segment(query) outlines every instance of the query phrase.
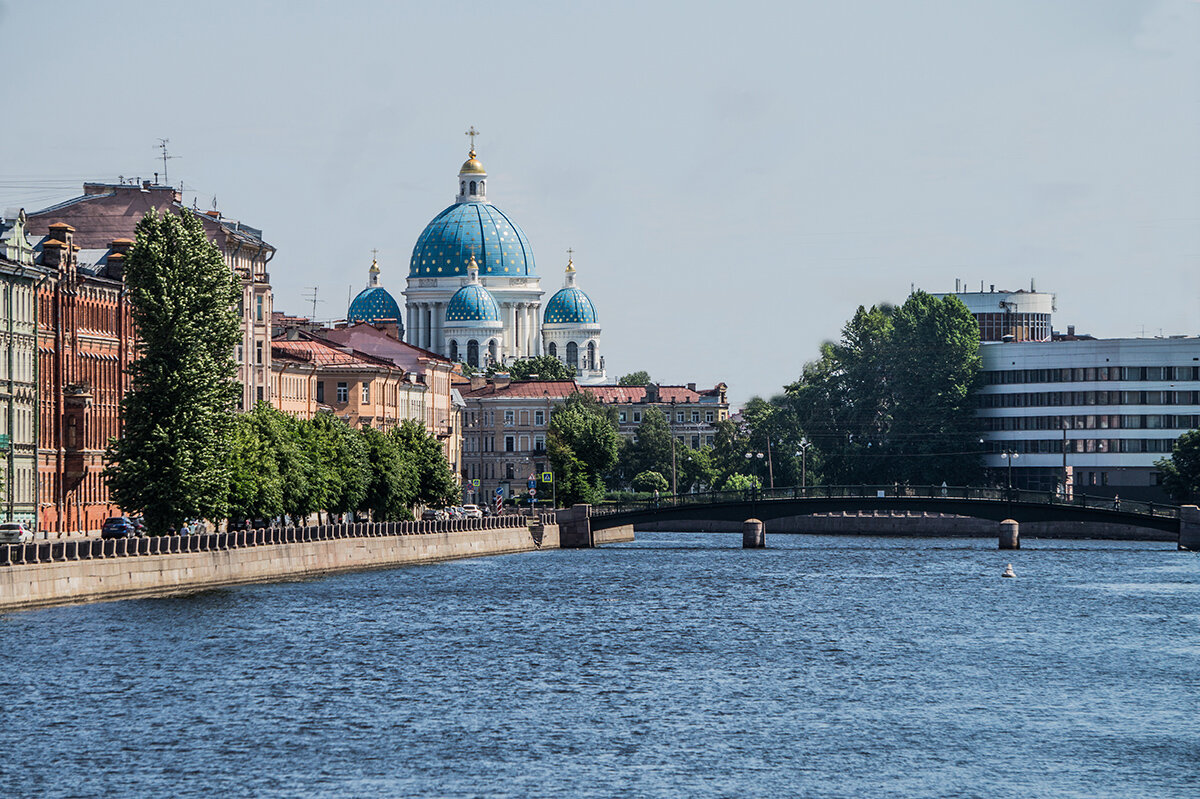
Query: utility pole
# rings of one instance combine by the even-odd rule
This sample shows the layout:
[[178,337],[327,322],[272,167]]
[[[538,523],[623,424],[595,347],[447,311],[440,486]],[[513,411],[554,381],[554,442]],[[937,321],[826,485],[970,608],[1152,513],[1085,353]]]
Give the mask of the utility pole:
[[161,151],[161,157],[163,161],[163,185],[170,185],[167,175],[167,164],[168,160],[178,158],[178,156],[173,156],[168,154],[167,145],[169,143],[169,139],[161,138],[163,139],[158,139],[159,143],[158,147]]
[[768,433],[766,437],[767,447],[767,456],[769,476],[769,485],[771,489],[774,489],[773,467],[772,461],[771,442],[769,434]]

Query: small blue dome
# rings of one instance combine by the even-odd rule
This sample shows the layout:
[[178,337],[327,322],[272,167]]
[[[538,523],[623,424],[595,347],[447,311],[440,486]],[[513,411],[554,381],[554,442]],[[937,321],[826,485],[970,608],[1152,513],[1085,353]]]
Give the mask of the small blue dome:
[[414,248],[410,264],[409,278],[466,276],[466,262],[474,255],[478,263],[481,276],[524,277],[537,275],[531,246],[520,228],[493,205],[482,202],[465,202],[453,205],[443,211],[426,226]]
[[354,299],[350,305],[347,314],[348,321],[373,323],[382,322],[397,322],[403,329],[400,306],[385,288],[374,286],[361,291]]
[[544,318],[545,324],[596,324],[596,315],[594,307],[589,298],[581,289],[574,287],[567,287],[560,290],[551,298],[546,307]]
[[446,323],[465,322],[501,322],[500,310],[492,294],[479,283],[472,283],[459,288],[452,297],[447,307],[445,319]]

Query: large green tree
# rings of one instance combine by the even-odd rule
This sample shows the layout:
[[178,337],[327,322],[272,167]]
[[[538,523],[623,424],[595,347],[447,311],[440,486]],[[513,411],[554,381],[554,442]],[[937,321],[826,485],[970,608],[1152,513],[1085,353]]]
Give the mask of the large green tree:
[[363,507],[371,512],[374,521],[393,521],[408,520],[412,518],[411,508],[415,503],[418,490],[419,477],[415,463],[411,460],[404,458],[396,439],[372,428],[366,428],[361,432],[367,448],[367,459],[370,470]]
[[1200,501],[1200,430],[1191,430],[1180,436],[1173,445],[1171,457],[1157,460],[1155,464],[1162,474],[1164,487],[1171,497],[1182,504],[1195,504]]
[[123,436],[109,444],[106,474],[114,502],[127,511],[141,511],[151,532],[162,533],[191,517],[223,518],[227,507],[234,406],[239,391],[232,351],[239,336],[239,321],[233,309],[240,292],[234,275],[215,246],[205,236],[201,221],[189,214],[176,215],[151,211],[136,225],[136,241],[126,261],[124,279],[139,340],[138,356],[130,366],[131,387],[122,400]]
[[416,477],[415,503],[434,507],[457,503],[461,498],[461,489],[447,461],[441,442],[429,434],[421,423],[415,420],[407,420],[389,432],[397,444],[402,458],[409,463]]
[[982,478],[982,455],[973,397],[980,371],[978,324],[967,308],[954,295],[939,299],[918,290],[899,308],[884,305],[867,309],[860,307],[844,328],[840,342],[823,344],[820,360],[806,365],[800,378],[777,403],[791,414],[788,425],[804,431],[816,450],[809,453],[809,464],[820,469],[823,482],[857,484],[911,483],[916,484],[971,484]]
[[252,412],[239,416],[235,420],[230,460],[228,502],[228,514],[231,519],[270,518],[280,515],[284,509],[283,479],[273,449],[276,443],[269,434],[270,416],[273,412],[265,403],[260,403]]
[[625,386],[646,386],[653,382],[647,371],[639,370],[625,375],[619,378],[618,385]]
[[665,476],[669,481],[672,470],[672,434],[664,411],[649,405],[642,413],[642,420],[636,431],[636,438],[625,445],[621,453],[621,462],[622,472],[629,478],[642,472],[656,472]]
[[370,471],[366,445],[359,433],[329,411],[316,414],[311,423],[313,456],[322,465],[320,482],[323,489],[320,507],[332,513],[344,513],[360,510],[366,494]]
[[548,453],[556,475],[558,500],[564,506],[585,502],[590,503],[599,501],[604,495],[603,475],[611,470],[617,461],[620,442],[620,436],[611,414],[589,392],[575,392],[562,405],[554,409],[549,426]]

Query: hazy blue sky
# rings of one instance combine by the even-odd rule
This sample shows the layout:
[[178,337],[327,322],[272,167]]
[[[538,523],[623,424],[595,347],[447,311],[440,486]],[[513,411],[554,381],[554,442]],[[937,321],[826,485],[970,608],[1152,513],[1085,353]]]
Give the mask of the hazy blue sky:
[[482,131],[477,150],[489,173],[488,198],[524,227],[549,294],[558,288],[569,246],[604,328],[603,349],[612,376],[645,367],[660,382],[729,383],[734,400],[779,391],[862,304],[902,301],[911,287],[952,291],[955,279],[1057,292],[1056,325],[1107,336],[1200,332],[1200,8],[1196,0],[943,0],[701,3],[219,2],[9,2],[0,6],[0,42],[8,112],[0,132],[0,207],[37,208],[77,194],[82,180],[153,175],[158,137],[170,138],[170,178],[198,191],[199,202],[260,228],[279,252],[270,267],[277,309],[304,314],[306,287],[320,286],[320,318],[344,315],[347,291],[365,286],[372,247],[378,247],[383,282],[400,300],[412,245],[427,222],[453,200],[470,124]]

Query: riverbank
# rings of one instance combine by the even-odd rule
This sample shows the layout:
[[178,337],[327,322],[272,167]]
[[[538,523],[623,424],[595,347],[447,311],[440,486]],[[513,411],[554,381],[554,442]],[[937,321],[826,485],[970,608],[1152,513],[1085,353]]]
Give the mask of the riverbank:
[[[238,584],[310,579],[341,572],[391,568],[449,560],[560,548],[559,526],[548,517],[535,521],[513,516],[484,520],[347,525],[99,542],[85,548],[41,543],[12,550],[0,571],[0,612],[66,604],[181,594]],[[606,541],[633,540],[632,528],[624,534],[606,535]]]

